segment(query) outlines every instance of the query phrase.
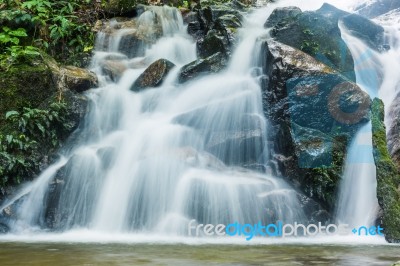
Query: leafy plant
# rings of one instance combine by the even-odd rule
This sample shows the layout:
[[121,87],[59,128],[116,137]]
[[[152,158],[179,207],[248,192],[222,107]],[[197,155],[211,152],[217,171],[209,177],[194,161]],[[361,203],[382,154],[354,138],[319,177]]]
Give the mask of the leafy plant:
[[66,111],[66,105],[63,103],[52,103],[47,110],[31,108],[23,108],[22,112],[14,111],[10,111],[6,113],[6,119],[14,128],[14,132],[4,135],[0,135],[0,172],[1,180],[3,187],[7,182],[19,183],[32,173],[38,172],[39,168],[39,159],[40,150],[44,147],[57,148],[60,144],[60,139],[73,127],[67,122]]
[[313,41],[308,41],[304,40],[300,48],[302,51],[307,53],[311,55],[316,55],[318,53],[319,49],[319,44],[317,42]]

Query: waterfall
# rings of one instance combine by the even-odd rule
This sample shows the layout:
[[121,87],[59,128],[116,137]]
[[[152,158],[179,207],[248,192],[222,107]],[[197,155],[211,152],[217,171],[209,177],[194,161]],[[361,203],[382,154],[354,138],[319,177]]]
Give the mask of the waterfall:
[[[195,43],[187,33],[181,15],[177,9],[168,7],[149,7],[141,16],[133,21],[137,30],[153,29],[146,38],[153,41],[137,47],[135,51],[121,49],[121,43],[125,36],[136,32],[128,28],[99,33],[91,69],[99,76],[101,87],[88,92],[90,109],[75,144],[65,152],[64,158],[40,175],[31,185],[27,196],[21,203],[13,229],[14,233],[29,230],[45,230],[49,228],[64,231],[80,228],[110,233],[135,232],[147,232],[161,234],[185,235],[188,221],[195,219],[200,223],[225,224],[236,222],[249,223],[282,221],[288,223],[304,221],[304,215],[298,199],[297,192],[282,180],[265,173],[267,157],[266,138],[268,127],[263,114],[260,83],[261,64],[257,58],[261,50],[261,38],[268,33],[262,28],[270,9],[261,9],[249,15],[239,33],[240,41],[226,70],[218,74],[201,77],[183,84],[178,84],[177,79],[180,67],[196,59]],[[160,87],[135,93],[129,90],[132,84],[149,65],[160,58],[168,59],[176,65]],[[112,81],[103,74],[102,65],[112,58],[127,69],[117,81]],[[57,194],[52,193],[49,183],[56,184]],[[109,27],[118,26],[119,21],[114,21]]]
[[[371,127],[371,122],[360,129],[349,148],[344,170],[343,179],[340,188],[337,215],[337,220],[357,226],[364,225],[373,225],[375,221],[379,207],[376,196],[376,167],[372,155],[373,153]],[[355,61],[355,69],[357,84],[373,98],[378,97],[382,99],[385,105],[385,123],[388,129],[390,126],[392,117],[389,116],[389,109],[399,90],[400,86],[400,78],[397,71],[400,63],[399,43],[400,39],[400,33],[398,28],[392,26],[385,26],[385,32],[386,40],[390,47],[389,51],[383,51],[379,52],[372,49],[360,40],[356,38],[340,23],[340,28],[342,33],[342,37],[349,48]]]

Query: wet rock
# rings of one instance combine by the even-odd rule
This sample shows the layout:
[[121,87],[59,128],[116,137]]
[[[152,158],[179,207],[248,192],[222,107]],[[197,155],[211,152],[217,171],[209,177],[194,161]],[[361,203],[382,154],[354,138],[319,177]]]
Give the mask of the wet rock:
[[378,202],[382,210],[382,214],[379,218],[381,224],[384,229],[384,232],[386,240],[393,243],[400,243],[400,173],[391,159],[387,148],[386,137],[386,129],[384,123],[384,109],[383,102],[378,99],[374,99],[372,106],[372,141],[374,150],[373,154],[377,171],[377,192]]
[[336,192],[341,176],[347,145],[359,128],[369,120],[368,115],[370,103],[369,96],[353,83],[349,82],[347,78],[328,66],[318,61],[306,53],[282,43],[271,40],[264,44],[263,60],[265,74],[268,78],[263,81],[263,102],[265,115],[270,120],[268,140],[276,155],[272,160],[278,165],[279,171],[291,183],[306,195],[314,200],[329,212],[334,210],[336,199]]
[[363,40],[373,48],[380,51],[384,45],[382,36],[383,28],[368,20],[358,15],[352,15],[333,6],[325,3],[319,10],[300,12],[297,8],[291,7],[280,8],[273,12],[271,16],[264,25],[272,27],[271,34],[277,41],[284,43],[309,54],[319,61],[325,64],[339,72],[353,81],[355,80],[354,65],[354,61],[348,48],[342,39],[340,30],[338,24],[342,19],[344,26],[349,28],[352,33]]
[[[259,163],[263,162],[265,133],[264,130],[264,121],[258,116],[243,114],[238,117],[235,124],[223,123],[217,123],[210,125],[210,121],[202,118],[208,115],[210,106],[199,108],[180,115],[174,118],[172,122],[194,128],[200,132],[205,136],[205,150],[223,162],[227,165],[234,166],[238,165],[247,168],[259,171],[264,171],[265,167]],[[237,128],[240,124],[240,129]]]
[[214,31],[209,31],[204,39],[198,42],[197,41],[197,46],[198,56],[202,58],[205,58],[219,52],[223,54],[226,54],[227,52],[223,38],[223,37],[218,36],[216,32]]
[[396,165],[399,170],[400,170],[400,95],[398,94],[391,105],[389,110],[389,114],[388,116],[390,120],[389,122],[390,126],[387,135],[388,148],[392,159]]
[[400,8],[400,1],[396,0],[375,0],[371,1],[366,1],[355,8],[355,11],[359,14],[368,18],[374,18],[389,12],[395,9]]
[[125,70],[127,69],[126,65],[121,62],[122,61],[112,60],[107,60],[102,62],[102,70],[103,74],[109,77],[113,82],[117,82],[120,78]]
[[286,23],[286,20],[290,20],[290,19],[294,20],[296,17],[302,13],[301,9],[297,7],[285,7],[281,8],[277,8],[273,11],[268,19],[264,25],[265,28],[269,28],[277,26],[280,23]]
[[195,21],[192,21],[189,25],[189,32],[197,41],[198,55],[203,58],[211,55],[217,52],[221,52],[229,55],[236,41],[236,37],[237,29],[240,27],[243,17],[236,7],[232,7],[233,4],[225,3],[227,4],[211,5],[207,6],[198,11],[198,15]]
[[204,59],[199,59],[188,64],[182,67],[179,76],[179,82],[183,83],[197,78],[203,75],[211,73],[217,73],[223,69],[227,66],[227,60],[225,56],[221,53],[217,53]]
[[156,87],[160,86],[170,71],[175,65],[171,62],[165,59],[159,59],[150,65],[138,78],[131,87],[131,90],[137,92],[150,87]]
[[372,48],[379,51],[385,50],[383,46],[385,41],[384,40],[384,28],[381,26],[359,15],[352,14],[342,18],[343,23],[346,28],[349,29],[352,35],[364,41],[368,45]]
[[60,74],[65,86],[70,90],[80,93],[93,88],[97,87],[98,83],[97,76],[93,73],[88,70],[72,66],[61,67],[59,74]]

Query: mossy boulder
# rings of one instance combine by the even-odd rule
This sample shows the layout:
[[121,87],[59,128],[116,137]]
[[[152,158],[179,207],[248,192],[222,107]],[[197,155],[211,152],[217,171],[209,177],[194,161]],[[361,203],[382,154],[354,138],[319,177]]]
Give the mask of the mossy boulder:
[[352,15],[333,6],[325,3],[321,8],[316,11],[311,11],[299,12],[299,9],[295,7],[288,7],[275,9],[264,26],[272,28],[271,33],[272,37],[281,42],[303,51],[339,72],[350,80],[355,81],[354,62],[351,53],[346,44],[341,37],[341,32],[338,25],[340,20],[350,30],[352,34],[360,38],[373,48],[380,51],[383,44],[383,28],[363,17],[356,15]]
[[197,17],[191,17],[188,27],[189,31],[188,31],[197,41],[197,45],[198,55],[204,58],[216,53],[221,52],[230,55],[233,47],[236,44],[237,30],[242,25],[243,17],[238,8],[234,6],[234,4],[225,3],[223,4],[216,4],[207,6],[197,11]]
[[45,110],[54,110],[51,106],[55,103],[65,103],[65,108],[60,109],[59,117],[63,117],[63,124],[51,124],[60,122],[54,121],[45,127],[55,128],[56,135],[52,137],[51,141],[40,139],[32,139],[38,143],[26,152],[18,150],[14,151],[6,150],[10,155],[20,159],[28,163],[18,168],[18,172],[23,172],[24,174],[15,178],[9,173],[4,176],[0,176],[0,180],[4,186],[0,186],[0,199],[13,192],[11,188],[5,186],[16,185],[16,183],[34,178],[37,174],[54,161],[57,149],[66,141],[74,130],[77,129],[87,110],[87,98],[81,92],[93,87],[96,79],[94,75],[87,70],[74,67],[63,67],[58,65],[54,59],[43,53],[42,55],[28,64],[12,65],[9,70],[0,73],[0,135],[19,135],[20,130],[14,122],[5,119],[5,112],[13,110],[20,112],[27,112],[23,109],[27,107],[34,109]]
[[204,39],[197,42],[197,53],[200,58],[205,58],[210,56],[216,53],[220,52],[224,54],[227,54],[227,49],[224,43],[224,41],[223,37],[219,36],[218,35],[216,31],[212,30],[210,31],[209,31]]
[[332,214],[335,208],[338,185],[340,183],[347,146],[359,128],[370,119],[368,115],[370,103],[369,96],[356,85],[338,72],[307,54],[297,49],[274,40],[269,40],[264,43],[263,51],[264,73],[268,78],[263,81],[263,100],[264,112],[269,121],[268,142],[274,153],[269,164],[274,174],[283,176],[294,186],[321,205],[327,211]]
[[384,123],[384,106],[382,101],[378,99],[374,99],[372,106],[372,130],[373,138],[374,158],[377,170],[377,193],[378,201],[383,213],[380,219],[384,229],[385,238],[390,242],[400,243],[400,175],[388,152],[386,138],[386,129]]
[[36,108],[57,91],[56,83],[53,79],[52,70],[42,61],[38,61],[33,64],[27,64],[13,65],[6,71],[0,71],[0,128],[4,124],[6,112],[12,110],[20,110],[24,107]]
[[168,60],[164,59],[159,59],[150,65],[138,78],[131,87],[131,90],[137,92],[143,90],[147,88],[156,87],[160,86],[167,76],[170,71],[175,65]]

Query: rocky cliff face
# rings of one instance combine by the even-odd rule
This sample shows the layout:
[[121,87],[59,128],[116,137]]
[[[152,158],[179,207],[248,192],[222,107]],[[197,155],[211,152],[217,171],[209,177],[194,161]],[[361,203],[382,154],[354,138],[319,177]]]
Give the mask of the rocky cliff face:
[[377,193],[379,205],[381,206],[383,212],[379,218],[381,223],[385,229],[385,237],[390,242],[400,242],[400,175],[388,152],[386,138],[386,129],[384,123],[384,109],[383,102],[378,99],[374,99],[372,106],[372,130],[373,136],[374,158],[377,169]]
[[[273,163],[275,172],[286,178],[308,196],[320,203],[327,211],[332,212],[335,207],[337,188],[341,178],[343,164],[347,146],[357,130],[362,124],[368,121],[369,96],[356,85],[334,70],[301,51],[289,46],[273,40],[265,41],[264,57],[265,69],[268,79],[265,83],[263,99],[265,112],[270,122],[269,138],[274,152]],[[345,110],[357,106],[359,107],[348,117],[344,114]],[[346,95],[348,97],[346,102],[338,103],[338,97]]]

